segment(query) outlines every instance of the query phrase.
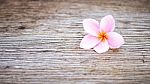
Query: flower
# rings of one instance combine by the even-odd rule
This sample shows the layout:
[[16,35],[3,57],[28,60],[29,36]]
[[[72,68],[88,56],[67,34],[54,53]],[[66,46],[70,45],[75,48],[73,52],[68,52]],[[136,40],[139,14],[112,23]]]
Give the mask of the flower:
[[100,25],[99,22],[93,19],[87,19],[83,20],[83,25],[85,32],[86,30],[87,35],[85,35],[80,44],[80,47],[85,49],[89,49],[93,48],[96,52],[101,53],[108,51],[110,47],[111,48],[113,49],[115,48],[119,48],[123,43],[124,45],[124,40],[122,36],[119,34],[115,32],[113,32],[115,28],[115,21],[112,15],[108,15],[104,17],[101,20]]

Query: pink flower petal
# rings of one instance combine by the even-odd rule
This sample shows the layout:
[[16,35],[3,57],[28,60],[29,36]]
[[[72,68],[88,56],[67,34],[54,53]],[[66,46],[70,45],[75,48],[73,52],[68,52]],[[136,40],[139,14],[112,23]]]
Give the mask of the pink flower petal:
[[84,37],[81,42],[80,45],[81,48],[88,49],[95,47],[100,41],[97,37],[89,35],[88,35],[84,36]]
[[108,40],[107,40],[110,47],[111,48],[119,48],[123,43],[124,45],[124,40],[122,36],[119,34],[115,32],[110,32],[108,33],[107,33],[109,37],[108,36]]
[[100,31],[108,32],[112,32],[115,28],[115,21],[112,15],[108,15],[106,16],[101,19],[100,26]]
[[99,22],[93,19],[84,19],[83,22],[83,26],[85,31],[90,34],[96,36],[98,36],[98,34],[100,30],[99,27],[100,29]]
[[102,53],[108,51],[109,47],[108,42],[106,41],[102,42],[100,42],[95,48],[94,46],[94,50],[99,53]]

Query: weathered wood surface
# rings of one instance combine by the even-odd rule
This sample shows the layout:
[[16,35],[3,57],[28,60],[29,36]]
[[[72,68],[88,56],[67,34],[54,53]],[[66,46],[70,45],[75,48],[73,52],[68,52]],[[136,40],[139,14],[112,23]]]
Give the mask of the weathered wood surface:
[[[23,0],[0,0],[0,84],[20,84],[24,83],[29,84],[37,83],[40,84],[81,84],[112,84],[150,84],[150,0],[88,0],[62,0],[64,1],[56,0],[29,0],[31,1]],[[104,16],[112,13],[116,20],[116,32],[122,34],[125,40],[125,44],[117,50],[109,50],[107,53],[99,54],[92,50],[87,50],[79,48],[79,44],[85,33],[82,26],[82,20],[86,18],[93,18],[99,20]]]

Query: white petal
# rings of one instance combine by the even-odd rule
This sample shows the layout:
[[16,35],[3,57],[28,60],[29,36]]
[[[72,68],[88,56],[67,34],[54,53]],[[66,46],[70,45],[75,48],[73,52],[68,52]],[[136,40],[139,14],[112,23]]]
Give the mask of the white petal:
[[89,34],[90,34],[94,36],[98,36],[99,30],[100,32],[100,27],[98,21],[97,21],[93,19],[84,19],[83,22],[83,26],[85,31]]
[[124,40],[122,36],[119,34],[115,32],[111,32],[107,33],[108,35],[108,40],[107,40],[110,47],[111,48],[119,48],[123,43],[124,45]]
[[89,35],[88,35],[84,36],[84,37],[81,42],[80,45],[81,48],[88,49],[95,47],[100,41],[97,37]]
[[100,31],[108,32],[112,32],[115,28],[115,21],[112,15],[108,15],[106,16],[101,19],[100,26]]
[[99,53],[102,53],[108,51],[109,47],[108,42],[106,41],[102,42],[100,42],[95,48],[94,46],[94,50]]

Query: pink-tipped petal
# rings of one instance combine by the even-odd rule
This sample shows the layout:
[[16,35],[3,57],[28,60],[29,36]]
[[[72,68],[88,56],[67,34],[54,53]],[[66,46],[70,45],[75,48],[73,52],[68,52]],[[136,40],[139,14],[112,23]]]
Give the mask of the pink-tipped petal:
[[115,32],[111,32],[107,33],[108,35],[108,40],[107,40],[110,47],[111,48],[119,48],[123,43],[124,45],[124,40],[122,36],[119,34]]
[[102,42],[100,42],[95,48],[94,46],[94,50],[99,53],[102,53],[108,51],[109,47],[108,42],[106,41]]
[[112,32],[115,28],[115,21],[112,15],[108,15],[106,16],[101,19],[100,26],[100,31],[108,32]]
[[99,22],[93,19],[84,19],[83,21],[83,25],[84,29],[86,32],[87,33],[92,34],[90,35],[98,36],[98,34],[100,30]]
[[81,48],[88,49],[95,47],[100,41],[97,37],[89,35],[88,35],[84,36],[84,37],[81,42],[80,45]]

